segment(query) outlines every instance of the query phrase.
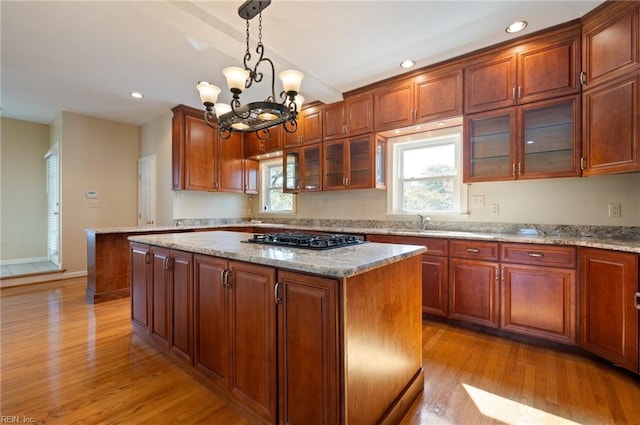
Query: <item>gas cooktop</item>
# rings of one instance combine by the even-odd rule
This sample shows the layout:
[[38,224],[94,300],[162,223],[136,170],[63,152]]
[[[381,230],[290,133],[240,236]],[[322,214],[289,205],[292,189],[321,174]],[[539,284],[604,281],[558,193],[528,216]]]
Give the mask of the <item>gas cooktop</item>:
[[256,234],[245,242],[260,244],[320,250],[337,248],[365,243],[366,242],[354,235],[338,234],[311,234],[292,232],[286,232],[282,233],[274,233]]

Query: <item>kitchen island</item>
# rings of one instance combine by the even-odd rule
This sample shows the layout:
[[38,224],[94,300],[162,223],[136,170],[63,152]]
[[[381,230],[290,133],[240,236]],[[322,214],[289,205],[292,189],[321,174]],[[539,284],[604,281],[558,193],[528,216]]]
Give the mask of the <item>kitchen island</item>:
[[421,320],[421,254],[427,249],[417,246],[370,243],[319,251],[245,243],[251,234],[225,231],[130,236],[131,254],[132,325],[134,333],[171,358],[218,394],[243,411],[256,423],[350,424],[398,423],[423,387]]

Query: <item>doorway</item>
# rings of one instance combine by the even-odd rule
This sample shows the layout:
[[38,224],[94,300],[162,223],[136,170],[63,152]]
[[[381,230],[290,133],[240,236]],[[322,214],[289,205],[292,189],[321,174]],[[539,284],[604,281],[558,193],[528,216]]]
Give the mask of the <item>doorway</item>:
[[155,226],[155,155],[149,155],[138,160],[138,226],[141,227]]
[[60,265],[59,242],[60,238],[60,210],[59,187],[59,144],[55,143],[45,155],[46,163],[46,171],[47,203],[48,207],[47,214],[47,242],[48,260],[58,268]]

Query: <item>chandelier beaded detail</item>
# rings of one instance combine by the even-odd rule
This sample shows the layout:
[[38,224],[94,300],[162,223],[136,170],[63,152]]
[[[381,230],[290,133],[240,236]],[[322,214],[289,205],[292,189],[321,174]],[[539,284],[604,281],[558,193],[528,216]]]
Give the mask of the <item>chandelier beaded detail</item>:
[[[268,139],[270,134],[268,129],[281,124],[287,133],[295,133],[298,126],[296,118],[301,108],[304,99],[299,93],[302,80],[304,76],[300,71],[288,70],[279,73],[279,77],[282,81],[283,89],[280,95],[281,102],[276,102],[275,89],[275,68],[272,60],[264,56],[264,45],[262,41],[262,11],[270,4],[272,0],[248,0],[238,8],[238,13],[246,22],[246,50],[243,60],[244,68],[238,67],[230,67],[224,68],[223,72],[232,95],[231,104],[217,103],[218,95],[222,92],[220,88],[206,81],[199,81],[196,86],[205,107],[204,120],[210,127],[218,129],[219,134],[222,139],[228,139],[233,131],[244,132],[256,132],[257,137],[262,140]],[[239,97],[243,90],[250,88],[253,83],[260,83],[265,75],[257,70],[262,63],[267,63],[271,69],[271,94],[266,100],[253,102],[242,105]],[[259,58],[252,69],[249,65],[252,57],[250,51],[250,27],[249,20],[259,15],[259,31],[257,45],[255,51]]]

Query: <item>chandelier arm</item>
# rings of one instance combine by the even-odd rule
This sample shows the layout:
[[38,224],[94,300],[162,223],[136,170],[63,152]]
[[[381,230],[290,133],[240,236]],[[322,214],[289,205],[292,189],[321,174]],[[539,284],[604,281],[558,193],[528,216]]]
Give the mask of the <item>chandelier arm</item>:
[[243,114],[238,112],[236,108],[240,108],[241,106],[240,102],[238,98],[234,96],[234,97],[230,103],[231,109],[231,110],[235,116],[241,119],[248,119],[250,116],[250,110]]
[[218,127],[218,131],[220,139],[225,140],[229,139],[231,136],[232,132],[230,128],[228,128]]
[[296,120],[294,115],[294,118],[289,121],[286,121],[281,124],[286,132],[291,134],[296,132],[298,127],[297,121]]
[[217,127],[217,121],[213,121],[217,118],[214,112],[208,110],[204,112],[204,120],[207,125],[212,128],[216,129]]
[[[264,128],[264,129],[257,130],[255,133],[257,137],[260,141],[265,141],[269,139],[270,137],[270,132],[268,128]],[[260,135],[264,133],[264,137]]]

